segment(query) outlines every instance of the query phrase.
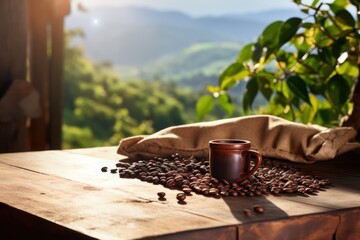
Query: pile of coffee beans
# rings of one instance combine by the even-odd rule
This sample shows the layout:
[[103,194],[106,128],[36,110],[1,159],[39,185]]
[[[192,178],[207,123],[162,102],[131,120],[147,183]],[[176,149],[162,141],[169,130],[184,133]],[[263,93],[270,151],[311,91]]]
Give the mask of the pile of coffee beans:
[[[225,180],[217,179],[210,176],[209,169],[209,163],[208,159],[201,159],[193,157],[181,157],[178,153],[166,158],[160,157],[155,157],[151,159],[128,162],[120,161],[116,164],[116,168],[109,169],[111,173],[118,173],[121,178],[136,178],[154,184],[160,184],[169,189],[174,189],[182,191],[182,194],[178,196],[178,201],[184,201],[186,196],[194,193],[216,198],[231,196],[261,196],[271,194],[288,194],[313,195],[326,188],[331,182],[327,179],[323,179],[317,176],[311,175],[301,171],[290,163],[286,163],[274,160],[264,159],[260,168],[251,176],[242,182],[230,183]],[[101,170],[105,172],[108,168],[104,167]]]

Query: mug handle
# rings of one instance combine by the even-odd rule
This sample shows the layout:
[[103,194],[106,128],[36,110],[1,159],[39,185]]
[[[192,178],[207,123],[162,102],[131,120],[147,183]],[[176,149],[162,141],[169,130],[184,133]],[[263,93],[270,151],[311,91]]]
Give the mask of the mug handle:
[[249,153],[250,153],[250,155],[256,156],[256,160],[255,160],[256,162],[254,166],[249,170],[250,171],[246,173],[246,175],[242,176],[242,179],[240,180],[243,180],[247,178],[251,175],[261,166],[262,160],[262,155],[258,152],[253,150],[250,150],[242,152],[246,154]]

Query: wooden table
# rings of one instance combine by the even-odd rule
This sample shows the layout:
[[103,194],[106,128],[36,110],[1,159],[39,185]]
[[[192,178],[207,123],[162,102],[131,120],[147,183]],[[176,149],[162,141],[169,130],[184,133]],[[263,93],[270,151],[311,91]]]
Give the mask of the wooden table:
[[[300,166],[309,169],[316,174],[330,179],[332,183],[331,188],[314,196],[307,197],[299,196],[229,197],[218,199],[195,195],[187,198],[187,204],[183,205],[177,203],[176,198],[178,191],[169,189],[135,179],[122,179],[117,174],[103,173],[100,169],[104,166],[114,166],[117,161],[125,157],[116,154],[116,146],[86,149],[0,154],[0,239],[24,238],[29,239],[173,239],[335,239],[360,239],[360,152],[354,152],[335,160]],[[241,211],[245,208],[252,208],[256,203],[265,207],[265,213],[246,216]],[[159,201],[157,195],[160,190],[166,192],[167,201]]]

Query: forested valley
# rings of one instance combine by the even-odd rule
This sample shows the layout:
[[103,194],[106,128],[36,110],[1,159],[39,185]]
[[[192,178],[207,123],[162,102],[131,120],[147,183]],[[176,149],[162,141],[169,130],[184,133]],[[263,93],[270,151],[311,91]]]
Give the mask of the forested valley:
[[[116,145],[121,138],[143,134],[150,134],[167,127],[194,122],[196,121],[196,103],[199,97],[204,94],[205,88],[188,87],[165,79],[143,80],[139,79],[125,80],[121,79],[110,63],[104,62],[97,63],[92,61],[85,56],[83,46],[72,44],[72,39],[83,34],[81,30],[66,30],[64,72],[64,106],[63,129],[63,148],[78,148],[111,145]],[[217,79],[216,75],[211,77],[195,76],[191,79],[187,78],[183,81],[191,82],[198,81],[204,86]],[[219,109],[212,112],[205,120],[211,120],[226,117],[223,110]]]

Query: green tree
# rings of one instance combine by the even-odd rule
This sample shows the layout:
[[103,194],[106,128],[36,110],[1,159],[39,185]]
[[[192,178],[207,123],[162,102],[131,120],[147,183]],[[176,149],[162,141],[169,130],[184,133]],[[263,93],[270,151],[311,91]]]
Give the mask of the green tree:
[[306,17],[300,18],[294,17],[284,21],[276,21],[268,25],[255,42],[248,44],[241,49],[236,60],[221,73],[218,86],[207,86],[208,93],[197,100],[197,117],[199,121],[214,108],[216,102],[230,117],[233,113],[234,105],[228,92],[240,81],[246,81],[246,90],[243,96],[243,108],[246,114],[252,110],[253,103],[256,97],[262,95],[268,103],[265,109],[257,109],[255,112],[276,115],[294,121],[306,123],[315,123],[327,126],[345,125],[360,129],[360,87],[359,74],[360,58],[359,27],[359,16],[353,17],[359,13],[360,0],[336,0],[330,3],[323,1],[313,0],[309,5],[300,0],[294,0]]
[[71,44],[71,40],[77,37],[82,37],[82,32],[78,30],[72,30],[66,32],[66,38],[64,72],[64,103],[63,148],[86,147],[108,145],[116,145],[121,138],[141,134],[149,134],[169,126],[187,123],[194,119],[196,114],[194,108],[198,95],[189,89],[179,88],[173,83],[165,83],[161,81],[145,81],[141,80],[121,81],[116,74],[109,63],[94,63],[86,58],[82,48]]

